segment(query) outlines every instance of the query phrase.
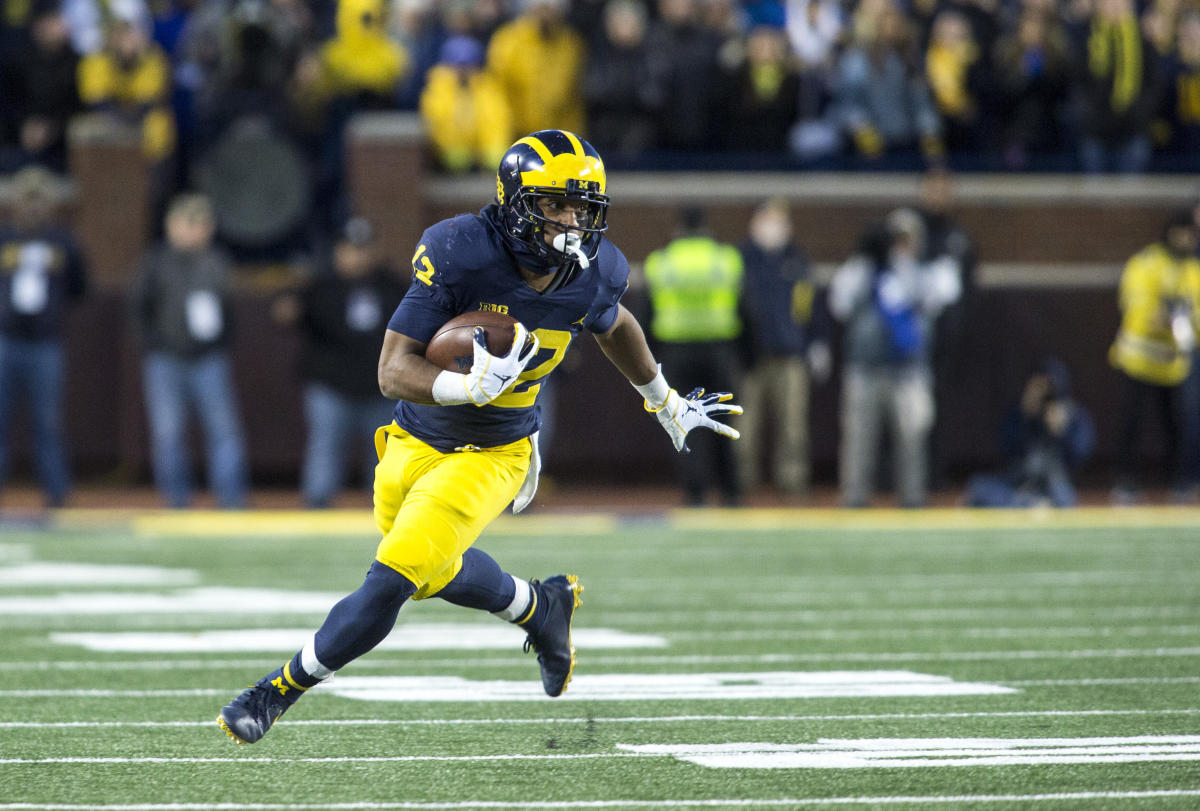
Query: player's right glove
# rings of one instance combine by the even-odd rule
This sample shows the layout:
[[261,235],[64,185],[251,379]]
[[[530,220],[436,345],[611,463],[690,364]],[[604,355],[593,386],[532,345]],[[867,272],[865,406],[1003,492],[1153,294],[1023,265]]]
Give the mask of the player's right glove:
[[521,324],[517,322],[512,347],[506,355],[500,356],[492,355],[487,348],[484,328],[476,327],[473,333],[474,343],[474,363],[466,374],[447,371],[442,371],[434,381],[432,393],[436,402],[445,405],[472,403],[480,407],[490,402],[515,383],[518,376],[538,351],[539,340],[536,334],[530,332]]
[[716,416],[743,413],[742,407],[727,402],[732,398],[732,394],[725,392],[706,393],[702,388],[695,389],[685,397],[681,397],[675,389],[669,387],[660,371],[657,377],[648,384],[635,386],[645,399],[645,409],[655,415],[672,440],[677,452],[691,452],[686,443],[687,434],[695,428],[705,428],[736,440],[740,435],[737,430],[712,418]]

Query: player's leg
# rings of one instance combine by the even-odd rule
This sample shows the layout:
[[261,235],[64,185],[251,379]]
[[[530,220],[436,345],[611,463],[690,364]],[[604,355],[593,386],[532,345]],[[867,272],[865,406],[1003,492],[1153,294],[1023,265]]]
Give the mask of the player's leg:
[[[406,494],[402,505],[379,547],[377,558],[421,585],[414,599],[438,596],[457,604],[492,611],[522,627],[528,633],[527,649],[536,649],[545,691],[553,697],[563,693],[575,664],[575,652],[571,643],[570,624],[582,590],[575,575],[555,575],[543,581],[521,581],[503,572],[491,557],[471,546],[486,526],[511,502],[524,479],[530,460],[531,443],[526,439],[482,452],[440,454],[437,467],[421,475]],[[377,522],[384,527],[387,515],[377,508]]]
[[223,709],[217,721],[238,742],[256,742],[304,692],[346,664],[373,649],[390,633],[402,604],[412,596],[428,596],[424,589],[433,585],[438,590],[459,571],[461,555],[514,496],[528,464],[528,443],[522,448],[515,443],[505,452],[444,454],[400,431],[386,437],[386,450],[377,469],[375,489],[375,521],[385,533],[363,585],[334,606],[313,639],[284,666],[264,677]]
[[[372,649],[389,633],[404,602],[416,592],[418,585],[377,559],[371,566],[362,585],[335,605],[314,637],[283,666],[262,678],[222,710],[217,722],[236,741],[253,743],[265,735],[275,721],[305,692],[348,662]],[[436,451],[420,443],[407,444],[379,429],[377,442],[380,458],[375,485],[375,513],[377,522],[386,536],[402,506],[411,481],[404,473],[411,461],[414,469],[419,469],[423,460],[414,454]]]
[[499,618],[523,628],[527,633],[526,650],[536,650],[545,692],[552,697],[560,695],[567,689],[576,660],[576,652],[571,639],[571,624],[575,608],[579,607],[583,588],[576,575],[560,574],[541,580],[524,581],[504,571],[492,557],[476,546],[463,552],[461,567],[456,575],[434,595],[456,605],[488,611]]

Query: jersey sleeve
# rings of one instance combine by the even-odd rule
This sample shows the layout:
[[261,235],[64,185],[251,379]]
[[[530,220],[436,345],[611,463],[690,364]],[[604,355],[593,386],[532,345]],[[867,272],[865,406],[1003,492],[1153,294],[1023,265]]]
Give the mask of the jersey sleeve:
[[447,245],[452,244],[455,234],[455,221],[441,221],[424,232],[412,259],[412,281],[388,323],[388,329],[425,343],[429,341],[439,327],[463,310],[455,294],[457,287],[455,283],[459,270]]
[[629,266],[627,259],[615,245],[605,240],[602,244],[598,256],[601,273],[601,281],[592,310],[597,314],[587,326],[593,333],[602,334],[610,330],[618,317],[620,300],[628,288]]

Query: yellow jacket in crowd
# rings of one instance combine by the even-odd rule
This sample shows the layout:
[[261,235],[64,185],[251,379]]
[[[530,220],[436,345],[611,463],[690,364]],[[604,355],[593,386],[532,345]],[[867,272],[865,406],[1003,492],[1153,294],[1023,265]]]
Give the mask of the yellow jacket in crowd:
[[384,98],[394,97],[399,82],[409,71],[409,59],[407,53],[399,43],[389,37],[384,25],[384,3],[380,0],[339,0],[337,12],[337,35],[323,45],[320,52],[322,76],[327,96],[351,95],[361,92],[368,92]]
[[449,170],[458,172],[480,167],[494,170],[515,138],[511,112],[502,88],[497,81],[486,72],[440,64],[429,69],[419,103],[419,109],[429,136],[443,165]]
[[584,112],[580,88],[585,46],[581,37],[565,24],[556,24],[543,30],[536,19],[526,16],[517,18],[497,29],[488,46],[487,69],[500,83],[511,105],[515,131],[525,133],[551,128],[583,133]]
[[[1120,279],[1119,300],[1122,318],[1118,333],[1109,353],[1110,364],[1134,378],[1153,385],[1172,386],[1180,384],[1189,373],[1191,362],[1191,345],[1200,323],[1200,261],[1193,257],[1180,259],[1174,256],[1159,242],[1141,251],[1129,260]],[[1185,333],[1179,336],[1177,329],[1182,327]]]
[[[80,61],[78,69],[78,90],[81,101],[89,107],[112,106],[121,116],[140,123],[142,134],[142,152],[149,160],[159,161],[174,151],[176,134],[173,117],[166,105],[170,89],[170,68],[168,59],[156,43],[144,44],[135,57],[123,59],[111,48],[93,52]],[[128,36],[142,36],[128,31]]]

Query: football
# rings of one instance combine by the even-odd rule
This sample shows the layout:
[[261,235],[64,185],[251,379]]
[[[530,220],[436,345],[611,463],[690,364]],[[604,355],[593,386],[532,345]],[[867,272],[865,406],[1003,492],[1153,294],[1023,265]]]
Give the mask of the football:
[[504,355],[510,351],[514,335],[513,327],[518,322],[509,315],[494,311],[481,310],[462,314],[445,323],[435,334],[427,346],[425,356],[428,361],[445,370],[462,373],[468,372],[474,362],[473,331],[476,326],[483,327],[488,350],[494,355]]

